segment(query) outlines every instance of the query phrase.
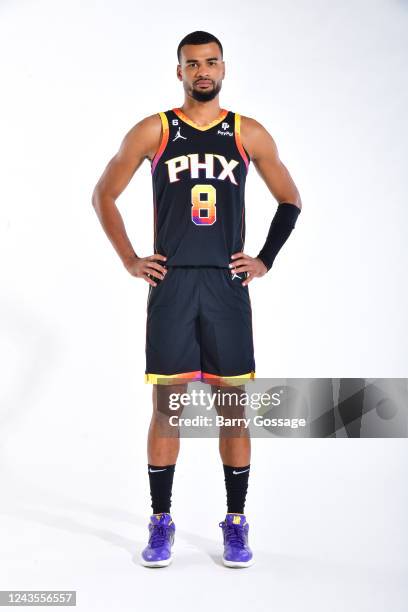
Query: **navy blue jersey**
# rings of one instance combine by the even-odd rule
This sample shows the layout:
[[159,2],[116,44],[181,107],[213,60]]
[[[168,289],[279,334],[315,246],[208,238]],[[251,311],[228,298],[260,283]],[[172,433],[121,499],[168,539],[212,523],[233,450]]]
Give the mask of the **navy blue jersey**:
[[199,126],[185,115],[178,107],[159,113],[162,121],[162,134],[160,146],[151,163],[154,205],[154,252],[167,256],[166,266],[184,266],[188,265],[228,267],[232,253],[243,251],[245,238],[245,182],[250,160],[249,155],[241,143],[239,114],[223,109],[217,119],[205,126]]

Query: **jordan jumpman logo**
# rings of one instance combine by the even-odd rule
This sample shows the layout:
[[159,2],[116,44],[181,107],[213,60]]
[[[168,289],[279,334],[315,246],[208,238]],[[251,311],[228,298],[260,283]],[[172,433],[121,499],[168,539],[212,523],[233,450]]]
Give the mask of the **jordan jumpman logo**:
[[187,139],[186,137],[182,136],[180,132],[181,128],[182,127],[179,127],[176,135],[174,139],[173,138],[173,142],[178,139],[180,138],[183,139]]

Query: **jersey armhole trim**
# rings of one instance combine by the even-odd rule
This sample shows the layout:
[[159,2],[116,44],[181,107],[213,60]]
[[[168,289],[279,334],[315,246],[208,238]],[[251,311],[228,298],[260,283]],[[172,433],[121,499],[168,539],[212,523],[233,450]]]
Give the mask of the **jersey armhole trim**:
[[243,159],[246,166],[247,170],[250,162],[250,158],[248,153],[243,146],[241,138],[241,116],[239,113],[235,113],[235,138],[236,144],[241,156]]
[[157,113],[160,115],[162,126],[162,133],[160,145],[151,163],[151,173],[153,174],[157,165],[157,164],[165,149],[169,138],[169,126],[167,117],[164,112]]

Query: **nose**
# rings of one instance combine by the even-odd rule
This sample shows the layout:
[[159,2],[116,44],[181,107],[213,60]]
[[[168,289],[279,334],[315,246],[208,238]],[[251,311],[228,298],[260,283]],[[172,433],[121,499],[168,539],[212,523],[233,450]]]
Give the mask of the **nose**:
[[209,78],[209,74],[208,69],[206,72],[205,68],[200,68],[197,73],[196,80],[203,79],[207,79]]

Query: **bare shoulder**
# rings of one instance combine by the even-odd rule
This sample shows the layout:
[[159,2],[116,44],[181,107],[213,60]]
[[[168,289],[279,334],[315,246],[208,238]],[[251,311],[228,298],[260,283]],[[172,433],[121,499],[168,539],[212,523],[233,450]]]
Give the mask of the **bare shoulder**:
[[241,130],[244,131],[251,132],[255,131],[259,133],[265,130],[264,126],[258,121],[254,118],[243,115],[241,115]]
[[161,121],[159,113],[143,118],[130,128],[123,138],[118,151],[109,161],[96,186],[95,191],[108,194],[115,198],[119,196],[127,185],[136,171],[146,159],[151,159],[160,145],[161,133]]
[[123,139],[121,146],[121,152],[127,155],[134,155],[152,160],[160,144],[162,129],[161,119],[158,112],[143,118],[130,128]]
[[244,146],[252,159],[257,159],[260,153],[266,149],[276,149],[276,145],[272,136],[264,126],[257,120],[251,117],[241,115],[241,138]]

